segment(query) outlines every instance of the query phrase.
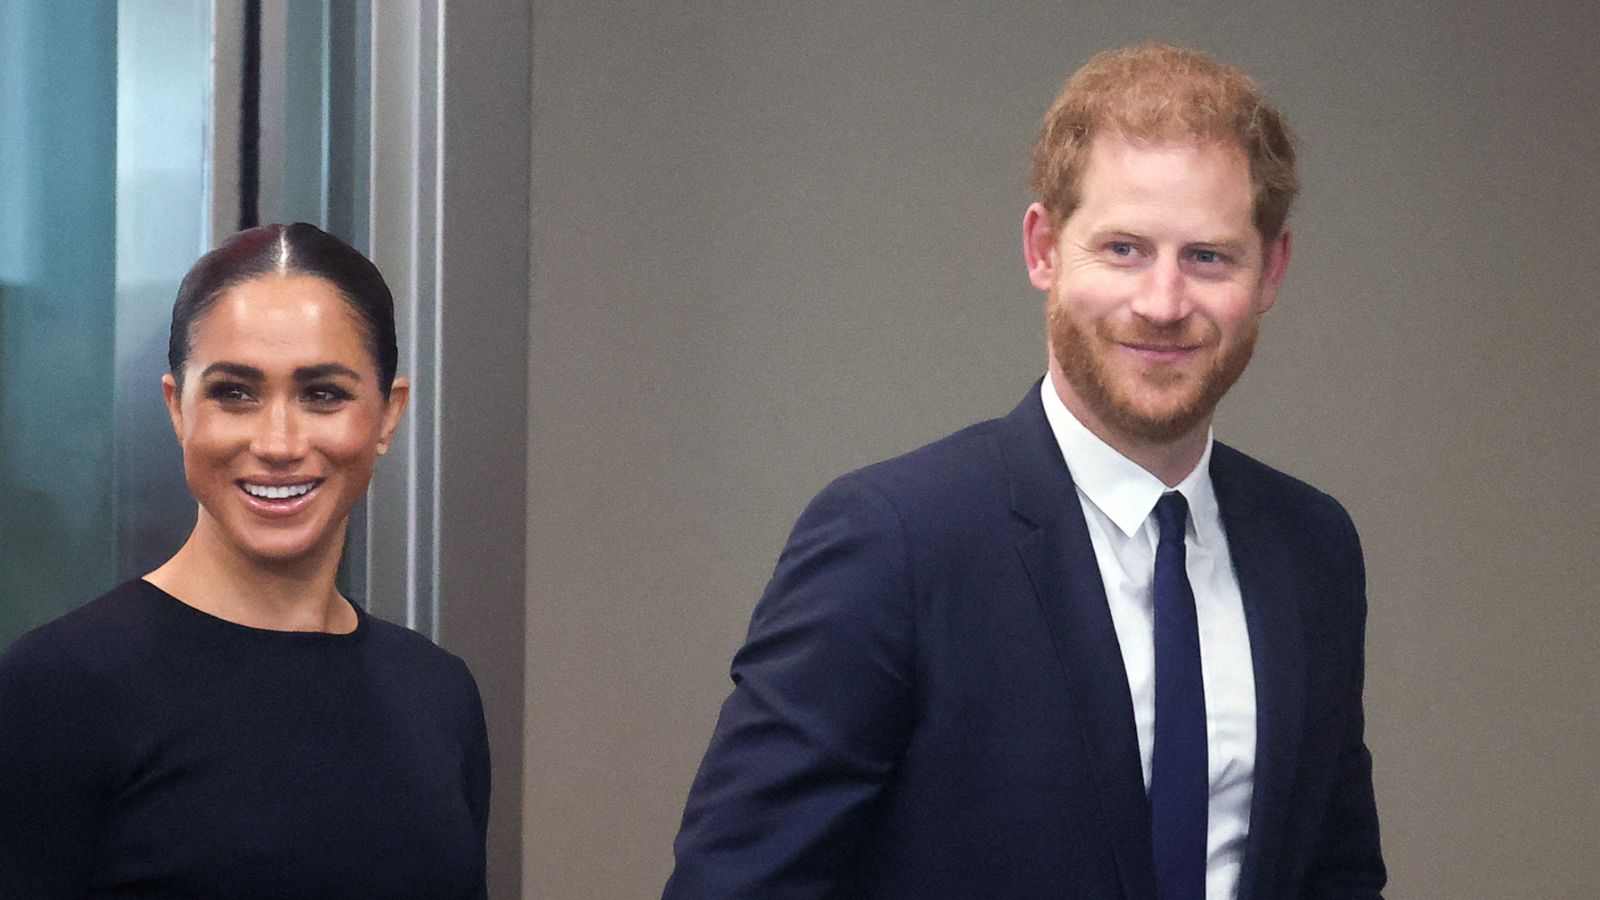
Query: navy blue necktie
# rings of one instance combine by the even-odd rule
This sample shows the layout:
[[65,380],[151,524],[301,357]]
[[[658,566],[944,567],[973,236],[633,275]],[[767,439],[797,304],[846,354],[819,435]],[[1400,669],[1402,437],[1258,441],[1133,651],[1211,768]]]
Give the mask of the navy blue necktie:
[[1160,531],[1154,570],[1154,632],[1155,730],[1150,791],[1154,858],[1159,900],[1204,900],[1209,786],[1205,698],[1194,596],[1186,574],[1184,541],[1188,507],[1181,493],[1167,492],[1154,507]]

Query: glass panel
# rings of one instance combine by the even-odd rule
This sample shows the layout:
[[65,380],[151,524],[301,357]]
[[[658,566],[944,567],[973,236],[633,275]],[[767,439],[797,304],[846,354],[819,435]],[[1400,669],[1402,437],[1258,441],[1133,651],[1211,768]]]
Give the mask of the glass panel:
[[304,221],[316,224],[363,250],[367,239],[366,205],[368,173],[370,6],[368,0],[287,0],[263,9],[260,33],[261,69],[259,154],[260,170],[259,223]]
[[369,135],[371,126],[370,97],[371,8],[369,0],[330,0],[327,72],[327,177],[328,230],[365,252],[370,253],[368,225],[370,168]]
[[[171,309],[180,279],[207,246],[211,227],[208,169],[213,135],[211,0],[121,0],[118,7],[116,178],[116,278],[114,520],[118,579],[138,577],[159,565],[180,547],[193,527],[196,507],[183,478],[181,456],[162,402],[160,379],[165,369]],[[218,60],[219,77],[242,70]]]
[[[260,191],[257,205],[260,223],[306,221],[319,226],[365,252],[369,246],[367,223],[371,19],[370,0],[287,0],[262,8],[260,35]],[[338,582],[342,592],[365,606],[367,590],[367,506],[364,501],[353,510]]]
[[113,583],[112,482],[116,104],[116,5],[103,3],[63,4],[53,0],[0,0],[0,199],[0,394],[0,648],[31,628],[106,590]]
[[[255,40],[259,43],[259,130],[253,143],[259,176],[250,224],[313,222],[366,253],[369,249],[368,216],[371,0],[283,0],[261,6]],[[359,604],[367,605],[367,505],[364,500],[353,510],[338,579],[340,590]]]
[[[160,397],[168,320],[177,283],[192,261],[237,220],[235,119],[243,78],[243,5],[200,0],[121,0],[115,3],[62,4],[57,0],[0,0],[0,364],[0,648],[35,626],[158,564],[176,550],[192,526],[194,509]],[[317,222],[362,249],[367,247],[370,0],[287,0],[263,9],[259,204],[265,220]],[[342,582],[359,601],[366,584],[364,510],[357,510]]]

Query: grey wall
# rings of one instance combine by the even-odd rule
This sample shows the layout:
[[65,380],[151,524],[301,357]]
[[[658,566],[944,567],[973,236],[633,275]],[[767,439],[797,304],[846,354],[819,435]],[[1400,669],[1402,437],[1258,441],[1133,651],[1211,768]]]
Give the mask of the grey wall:
[[1369,720],[1395,898],[1587,897],[1600,895],[1600,793],[1589,766],[1599,738],[1595,537],[1600,530],[1594,341],[1600,334],[1600,194],[1593,171],[1600,134],[1600,14],[1591,3],[1223,4],[1209,10],[1158,3],[776,2],[627,3],[616,0],[545,0],[534,7],[525,892],[534,898],[646,897],[660,891],[683,798],[727,687],[726,667],[786,532],[805,500],[832,476],[1010,408],[1044,367],[1039,298],[1024,281],[1019,248],[1026,150],[1058,82],[1096,49],[1155,36],[1212,50],[1258,74],[1303,135],[1306,196],[1296,215],[1297,257],[1250,373],[1224,406],[1220,435],[1342,497],[1364,531],[1370,570]]
[[[528,420],[527,385],[517,365],[528,358],[529,172],[529,8],[523,0],[478,0],[470,15],[439,5],[437,153],[443,158],[436,186],[437,244],[436,296],[440,298],[434,401],[441,411],[435,440],[440,471],[436,489],[441,640],[468,662],[479,684],[488,724],[493,783],[488,846],[488,890],[497,900],[528,895],[524,880],[523,758],[526,668],[524,607],[517,594],[524,586],[527,496],[512,474],[528,459],[529,448],[518,426]],[[427,3],[414,10],[427,15]]]

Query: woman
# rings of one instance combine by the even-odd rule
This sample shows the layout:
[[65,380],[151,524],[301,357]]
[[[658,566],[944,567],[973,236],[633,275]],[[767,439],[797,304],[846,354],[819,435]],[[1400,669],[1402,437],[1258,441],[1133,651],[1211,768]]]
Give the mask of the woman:
[[309,224],[246,230],[198,261],[184,279],[174,306],[164,396],[200,512],[188,542],[160,568],[23,637],[0,661],[0,898],[482,898],[489,773],[485,729],[477,688],[464,663],[413,632],[371,617],[340,595],[334,584],[350,510],[363,493],[408,401],[408,383],[397,378],[393,299],[379,272],[355,250]]

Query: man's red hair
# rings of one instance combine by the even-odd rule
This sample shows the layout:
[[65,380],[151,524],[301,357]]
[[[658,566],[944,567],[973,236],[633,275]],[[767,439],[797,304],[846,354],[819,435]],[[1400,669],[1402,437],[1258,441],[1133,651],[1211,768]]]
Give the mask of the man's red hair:
[[1116,133],[1133,140],[1159,142],[1191,138],[1240,146],[1248,158],[1253,191],[1254,224],[1264,240],[1272,240],[1282,231],[1299,188],[1293,137],[1279,112],[1265,98],[1256,83],[1241,70],[1202,53],[1158,42],[1100,52],[1069,78],[1043,119],[1041,134],[1033,150],[1031,184],[1054,223],[1059,225],[1075,210],[1089,147],[1098,133]]

